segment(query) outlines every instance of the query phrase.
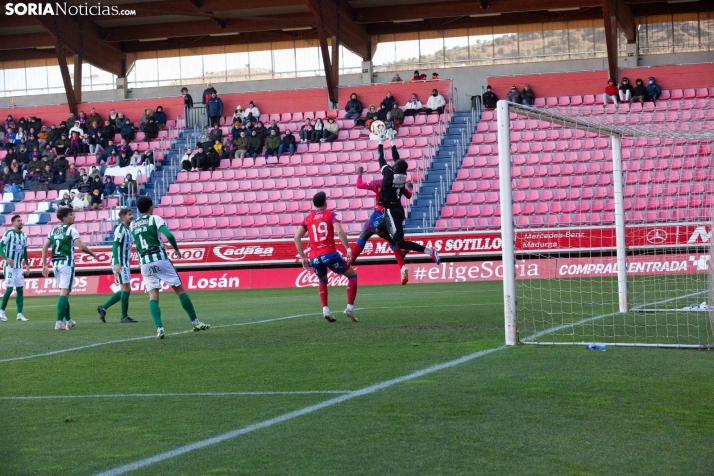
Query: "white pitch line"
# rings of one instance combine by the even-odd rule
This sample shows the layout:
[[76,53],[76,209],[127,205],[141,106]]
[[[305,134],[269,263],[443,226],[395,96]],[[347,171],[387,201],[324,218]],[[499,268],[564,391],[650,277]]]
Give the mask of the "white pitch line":
[[437,364],[401,377],[389,380],[348,393],[332,399],[291,412],[211,438],[188,445],[148,458],[100,473],[96,476],[115,476],[139,469],[161,461],[175,457],[189,452],[226,441],[248,433],[312,413],[317,411],[357,397],[368,395],[400,383],[418,378],[428,374],[447,369],[506,348],[502,347],[480,351],[442,364]]
[[[80,346],[52,351],[44,353],[18,357],[0,359],[0,363],[50,356],[69,352],[82,350],[107,345],[155,338],[155,336],[142,336],[130,338],[119,339]],[[266,323],[303,317],[312,316],[321,316],[321,313],[308,313],[303,314],[273,318],[256,321],[212,326],[211,329],[215,329]],[[384,309],[432,308],[434,306],[401,306],[383,307],[355,308],[355,310]],[[175,332],[165,334],[168,336],[180,335],[195,332],[192,330]],[[456,304],[452,305],[444,305],[439,307],[460,307],[473,306],[476,304]]]
[[[371,394],[394,385],[462,364],[492,353],[509,348],[504,345],[497,348],[489,349],[470,354],[448,362],[431,366],[404,376],[389,380],[355,391],[350,392],[335,398],[288,413],[207,439],[147,458],[143,459],[98,474],[95,476],[117,476],[132,471],[203,448],[217,444],[257,430],[265,428],[305,415],[313,413],[324,408],[332,406],[354,398]],[[555,327],[547,331],[543,331],[540,335],[567,327],[612,315],[608,314],[589,318],[572,324]],[[702,293],[698,292],[690,295],[680,296],[681,299]],[[534,334],[524,340],[531,340],[538,336]],[[680,299],[678,298],[671,298],[662,302]],[[659,301],[652,304],[659,304]]]
[[0,397],[0,400],[46,400],[61,399],[116,398],[136,398],[159,397],[212,397],[235,396],[269,396],[292,395],[309,395],[332,394],[346,394],[351,392],[346,390],[329,390],[319,391],[250,391],[228,392],[208,392],[186,393],[164,393],[142,394],[104,394],[82,395],[53,395],[31,396],[6,396]]

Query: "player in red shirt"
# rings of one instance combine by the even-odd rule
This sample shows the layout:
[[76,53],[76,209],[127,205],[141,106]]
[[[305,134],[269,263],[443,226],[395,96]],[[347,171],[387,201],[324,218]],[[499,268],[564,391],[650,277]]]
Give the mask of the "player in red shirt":
[[[382,220],[384,215],[384,207],[378,204],[380,194],[381,180],[375,180],[368,182],[362,181],[363,168],[359,166],[356,185],[358,189],[370,190],[376,194],[376,205],[374,210],[363,226],[363,229],[357,241],[352,247],[352,261],[349,263],[353,266],[357,258],[365,247],[366,243],[376,231],[379,224]],[[402,285],[407,284],[409,273],[404,261],[406,255],[409,250],[402,250],[396,247],[388,235],[378,235],[382,238],[389,242],[400,269],[401,281]],[[404,190],[404,196],[408,199],[412,197],[410,188]],[[411,182],[406,186],[411,187]]]
[[[313,197],[313,204],[316,209],[307,215],[295,234],[294,241],[303,267],[308,270],[312,267],[319,281],[318,289],[325,319],[329,322],[336,322],[328,307],[328,270],[341,274],[348,278],[347,293],[347,307],[343,313],[354,322],[358,321],[354,313],[354,303],[357,292],[357,274],[350,264],[352,257],[347,238],[335,213],[327,209],[325,192],[318,192]],[[335,231],[347,252],[347,261],[336,251],[334,237]],[[309,251],[310,259],[305,256],[301,239],[308,233],[310,245]]]

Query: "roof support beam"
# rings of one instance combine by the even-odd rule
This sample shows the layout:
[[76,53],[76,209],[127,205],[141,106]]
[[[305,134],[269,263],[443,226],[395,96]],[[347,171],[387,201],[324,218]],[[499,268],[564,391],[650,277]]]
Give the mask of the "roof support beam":
[[614,4],[614,0],[602,0],[602,5],[604,20],[605,39],[608,58],[608,66],[609,76],[618,84],[617,72],[618,70],[618,53],[617,49],[618,45],[617,14],[616,6]]
[[84,41],[83,37],[84,25],[80,22],[79,29],[79,41],[78,50],[74,56],[74,94],[76,103],[79,104],[82,102],[82,67],[83,57]]
[[58,21],[56,17],[55,17],[50,20],[55,29],[55,50],[68,102],[68,107],[70,111],[76,114],[78,113],[75,93],[72,84],[66,60],[66,55]]
[[[85,60],[95,66],[120,77],[124,74],[122,67],[122,53],[118,46],[103,42],[98,33],[96,24],[83,18],[40,16],[35,17],[55,41],[60,37],[65,48],[76,54],[81,50]],[[80,39],[80,24],[83,33]]]
[[623,0],[610,0],[611,4],[615,4],[614,6],[616,14],[616,19],[618,28],[624,35],[629,43],[635,43],[637,39],[636,22],[631,6]]
[[339,76],[339,50],[340,42],[341,4],[337,3],[337,12],[335,36],[332,36],[332,52],[331,59],[327,38],[327,33],[326,24],[322,7],[323,0],[318,0],[318,36],[326,79],[329,99],[335,109],[338,102]]
[[370,38],[365,28],[354,21],[355,13],[346,0],[305,0],[308,7],[312,12],[317,23],[320,24],[322,17],[327,38],[327,36],[335,36],[339,28],[340,31],[340,38],[343,45],[354,53],[366,60],[371,60]]

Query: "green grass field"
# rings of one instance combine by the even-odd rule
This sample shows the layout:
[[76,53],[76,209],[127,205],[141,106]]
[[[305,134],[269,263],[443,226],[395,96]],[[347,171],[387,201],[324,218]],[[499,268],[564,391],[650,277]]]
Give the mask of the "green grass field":
[[[388,474],[662,474],[711,474],[714,467],[714,352],[633,348],[608,348],[607,352],[586,351],[582,346],[520,346],[505,349],[501,282],[361,287],[357,299],[359,324],[342,316],[332,325],[322,319],[316,289],[193,293],[193,299],[200,318],[215,327],[207,332],[173,334],[188,330],[190,324],[174,295],[161,295],[167,339],[156,341],[144,294],[133,294],[130,313],[140,324],[119,324],[118,308],[111,308],[105,325],[96,316],[97,297],[72,296],[72,314],[79,325],[69,332],[53,331],[55,298],[25,299],[27,323],[14,322],[14,300],[8,307],[10,321],[0,325],[0,474],[90,475],[106,471],[340,397],[345,401],[144,467],[128,474],[154,475],[315,474],[383,475]],[[346,393],[294,393],[355,391],[484,350],[500,350],[362,395]],[[332,310],[344,309],[344,289],[330,288]],[[72,348],[79,349],[50,355],[35,356]]]

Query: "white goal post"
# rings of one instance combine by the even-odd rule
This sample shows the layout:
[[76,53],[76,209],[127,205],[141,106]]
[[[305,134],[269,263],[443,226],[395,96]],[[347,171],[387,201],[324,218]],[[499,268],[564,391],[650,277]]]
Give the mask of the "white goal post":
[[600,343],[609,345],[690,348],[714,347],[714,294],[709,263],[714,257],[711,242],[711,209],[714,202],[714,156],[714,102],[704,101],[683,107],[674,103],[659,110],[649,105],[581,106],[541,109],[500,101],[496,109],[501,218],[505,326],[506,344],[579,344]]

